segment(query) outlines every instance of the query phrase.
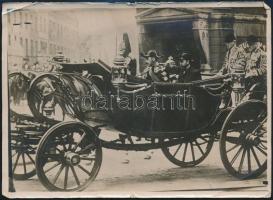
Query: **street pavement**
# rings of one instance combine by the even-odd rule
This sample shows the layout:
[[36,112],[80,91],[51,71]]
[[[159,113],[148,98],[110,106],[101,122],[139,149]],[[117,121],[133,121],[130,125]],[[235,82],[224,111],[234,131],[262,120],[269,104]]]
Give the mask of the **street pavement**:
[[[215,143],[213,148],[206,160],[202,163],[195,167],[187,168],[180,168],[168,161],[160,150],[154,150],[150,160],[143,159],[148,152],[136,152],[130,151],[127,156],[125,151],[120,151],[105,149],[103,149],[103,160],[101,168],[97,177],[84,192],[88,192],[100,194],[122,194],[127,193],[136,195],[143,192],[153,192],[153,194],[162,195],[169,195],[173,193],[182,194],[192,194],[196,195],[205,194],[208,192],[226,192],[232,195],[238,192],[243,192],[262,195],[267,193],[267,187],[263,182],[267,180],[265,173],[256,179],[250,180],[239,180],[228,174],[223,165],[219,153],[219,144]],[[47,191],[39,181],[36,175],[30,179],[23,181],[14,181],[16,191],[21,192],[33,191],[38,192]],[[129,164],[123,164],[124,159],[129,159]]]

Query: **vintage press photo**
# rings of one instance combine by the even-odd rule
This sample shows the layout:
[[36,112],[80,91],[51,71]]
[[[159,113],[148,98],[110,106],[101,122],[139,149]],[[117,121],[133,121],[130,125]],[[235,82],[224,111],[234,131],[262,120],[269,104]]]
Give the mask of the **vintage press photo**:
[[149,3],[145,4],[75,3],[7,3],[3,5],[2,53],[2,108],[3,112],[2,187],[5,196],[13,197],[120,197],[270,197],[271,191],[271,9],[262,2],[242,3]]

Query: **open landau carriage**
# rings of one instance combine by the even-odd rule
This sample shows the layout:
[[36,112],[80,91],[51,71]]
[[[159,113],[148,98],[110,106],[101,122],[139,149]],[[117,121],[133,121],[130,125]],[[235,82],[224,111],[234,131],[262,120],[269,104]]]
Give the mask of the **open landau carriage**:
[[[174,164],[181,167],[192,167],[202,162],[208,155],[215,141],[219,141],[221,158],[224,166],[230,174],[240,179],[254,178],[262,174],[267,168],[267,133],[266,135],[267,108],[265,100],[266,91],[247,91],[244,86],[244,74],[240,71],[226,75],[188,83],[175,83],[155,82],[132,76],[127,73],[125,65],[114,66],[110,68],[99,60],[95,63],[83,64],[63,64],[63,71],[52,73],[42,73],[31,80],[22,73],[14,73],[9,75],[11,100],[17,98],[26,98],[32,115],[19,114],[12,104],[10,111],[12,162],[13,178],[20,180],[25,180],[37,174],[40,181],[48,190],[63,191],[75,191],[84,189],[94,180],[99,171],[102,161],[102,147],[117,150],[123,150],[146,151],[152,149],[161,149],[166,158]],[[222,95],[235,96],[225,109],[219,109]],[[100,137],[107,128],[118,134],[115,139],[107,140]],[[84,69],[88,70],[90,77],[83,76],[80,72]],[[25,94],[18,93],[24,88]]]

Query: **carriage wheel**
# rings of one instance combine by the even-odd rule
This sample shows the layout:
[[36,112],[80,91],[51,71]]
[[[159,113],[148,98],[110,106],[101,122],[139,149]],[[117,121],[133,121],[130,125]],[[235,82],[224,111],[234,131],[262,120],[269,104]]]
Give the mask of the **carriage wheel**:
[[181,167],[192,167],[202,162],[208,155],[212,148],[214,141],[214,135],[209,133],[205,133],[207,134],[201,134],[196,137],[194,137],[190,136],[189,138],[185,138],[185,142],[179,144],[171,147],[163,147],[162,150],[167,159],[176,165],[177,165]]
[[17,180],[24,180],[28,179],[32,177],[36,174],[35,163],[34,158],[35,160],[35,155],[34,157],[35,152],[34,151],[30,145],[24,144],[24,142],[20,141],[12,140],[12,166],[13,178]]
[[79,116],[76,108],[74,107],[72,102],[68,98],[63,90],[62,85],[59,79],[52,75],[46,74],[36,78],[31,84],[30,88],[27,95],[28,99],[28,104],[33,116],[40,120],[45,121],[43,120],[53,119],[57,121],[62,121],[66,119],[66,118],[71,119],[71,116]]
[[13,178],[17,180],[25,180],[30,178],[34,176],[36,173],[34,157],[30,152],[22,152],[14,150],[12,150],[12,161],[13,165],[12,166]]
[[266,170],[267,166],[267,142],[266,125],[267,117],[266,106],[264,103],[260,102],[249,101],[242,104],[233,111],[229,115],[225,122],[222,130],[222,134],[220,140],[220,148],[221,158],[224,165],[227,171],[232,175],[237,178],[242,179],[254,178],[262,174]]
[[85,189],[96,177],[100,168],[102,160],[102,149],[99,141],[91,130],[85,124],[78,122],[62,122],[49,129],[40,141],[36,157],[36,166],[38,178],[41,182],[48,190],[61,191],[77,191]]

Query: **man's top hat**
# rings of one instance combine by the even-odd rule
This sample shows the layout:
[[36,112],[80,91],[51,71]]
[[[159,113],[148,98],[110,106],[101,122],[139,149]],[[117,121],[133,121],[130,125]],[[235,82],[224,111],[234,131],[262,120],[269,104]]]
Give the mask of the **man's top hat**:
[[186,60],[188,60],[192,62],[194,61],[192,54],[188,53],[182,53],[180,58]]
[[225,37],[225,43],[229,43],[234,41],[235,40],[237,39],[235,38],[234,34],[231,33],[229,34]]
[[149,50],[146,55],[143,55],[143,57],[147,57],[146,58],[148,57],[153,57],[158,58],[162,57],[158,55],[156,51],[157,50]]
[[258,42],[258,38],[257,37],[253,35],[249,35],[246,40],[248,43],[252,44],[256,42]]

